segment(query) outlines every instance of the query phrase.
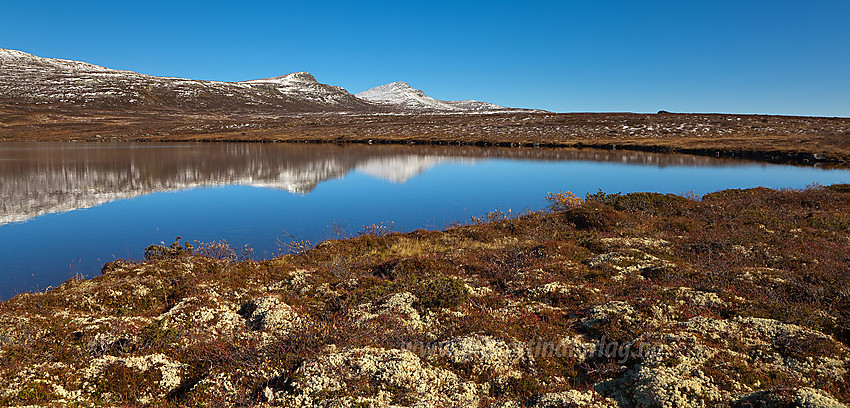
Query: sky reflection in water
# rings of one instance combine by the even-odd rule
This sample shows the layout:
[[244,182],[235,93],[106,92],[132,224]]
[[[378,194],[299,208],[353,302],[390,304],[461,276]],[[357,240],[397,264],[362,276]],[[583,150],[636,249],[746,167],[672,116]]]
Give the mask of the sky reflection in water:
[[169,243],[178,235],[189,241],[211,242],[226,239],[233,247],[251,246],[259,259],[281,252],[276,241],[295,238],[315,241],[336,237],[332,231],[335,222],[354,234],[367,224],[392,222],[396,231],[408,231],[418,228],[438,229],[496,209],[517,212],[544,208],[546,193],[561,190],[577,193],[650,191],[681,194],[692,191],[701,194],[722,189],[762,186],[799,188],[814,183],[827,184],[850,182],[850,171],[776,165],[679,155],[582,150],[449,148],[426,147],[238,144],[151,145],[60,143],[30,144],[0,143],[0,270],[0,299],[58,284],[77,273],[90,277],[98,274],[103,264],[117,258],[140,259],[145,246],[162,241]]

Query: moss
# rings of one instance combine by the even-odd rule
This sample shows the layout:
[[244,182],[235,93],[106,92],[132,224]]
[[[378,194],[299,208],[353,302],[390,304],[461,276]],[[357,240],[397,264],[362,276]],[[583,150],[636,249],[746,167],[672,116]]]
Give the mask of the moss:
[[563,308],[571,311],[580,309],[599,300],[599,296],[592,291],[579,287],[575,287],[567,291],[552,291],[544,294],[537,299],[554,307]]
[[179,333],[176,329],[167,327],[168,323],[167,319],[161,319],[159,320],[154,320],[142,329],[141,339],[140,343],[142,348],[148,348],[161,347],[167,345],[178,337]]
[[850,218],[836,216],[828,212],[820,211],[808,214],[805,218],[805,222],[810,226],[814,228],[818,228],[832,231],[845,232],[850,232]]
[[829,338],[816,336],[798,334],[796,335],[786,335],[773,340],[772,345],[781,355],[799,360],[804,360],[808,357],[813,356],[817,356],[830,357],[839,356],[843,353]]
[[675,367],[681,364],[682,364],[683,360],[678,356],[673,356],[666,358],[660,362],[661,367],[662,366],[667,367]]
[[829,186],[823,187],[826,189],[833,192],[842,193],[850,193],[850,184],[835,184]]
[[763,225],[772,229],[780,229],[786,222],[782,215],[775,213],[772,209],[764,207],[754,208],[746,209],[741,212],[741,218],[743,223],[758,225]]
[[676,267],[665,264],[654,265],[641,269],[640,273],[642,277],[659,282],[671,282],[677,279],[687,276],[685,272]]
[[786,390],[768,390],[766,391],[758,391],[742,398],[736,401],[732,404],[732,408],[794,408],[798,406],[792,397],[794,395]]
[[766,193],[772,191],[768,189],[761,187],[745,189],[728,189],[710,193],[703,196],[703,201],[724,201],[728,200],[746,198],[764,195]]
[[582,367],[584,361],[574,356],[555,356],[551,358],[542,358],[535,361],[536,367],[542,380],[546,382],[556,381],[557,378],[564,379],[577,386],[582,386],[591,385],[585,382],[584,371]]
[[348,294],[347,299],[356,303],[361,304],[367,302],[372,302],[385,297],[393,293],[398,289],[398,285],[391,283],[379,278],[372,277],[363,277],[358,280],[358,286]]
[[418,303],[421,307],[428,308],[454,308],[464,303],[468,300],[469,296],[468,290],[462,281],[456,278],[450,277],[444,277],[431,280],[414,289],[414,293],[419,298]]
[[105,367],[103,371],[98,377],[95,383],[95,396],[103,402],[132,402],[144,397],[146,395],[155,395],[159,393],[159,383],[162,379],[161,374],[158,370],[148,370],[143,372],[135,368],[129,367],[121,363],[114,363]]
[[399,259],[393,259],[371,268],[371,275],[390,280],[394,280],[398,278],[411,278],[414,280],[447,273],[453,272],[457,270],[456,266],[442,259],[431,257],[410,257]]
[[540,393],[540,385],[537,379],[527,375],[523,375],[522,377],[516,378],[509,378],[502,382],[495,382],[493,393],[496,397],[507,396],[517,399],[524,402],[532,402]]
[[[46,383],[41,381],[37,381],[28,383],[18,391],[14,402],[18,404],[33,404],[50,402],[60,397],[54,392],[53,387]],[[12,403],[14,401],[7,401],[8,403]]]

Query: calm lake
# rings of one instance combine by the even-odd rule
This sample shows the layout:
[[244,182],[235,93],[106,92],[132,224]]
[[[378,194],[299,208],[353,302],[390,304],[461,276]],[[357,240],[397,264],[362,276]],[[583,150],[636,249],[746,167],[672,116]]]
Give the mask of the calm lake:
[[74,275],[97,276],[104,263],[118,258],[141,259],[145,246],[161,242],[170,243],[178,236],[189,242],[225,241],[237,248],[249,245],[259,260],[283,252],[277,241],[335,239],[334,224],[355,235],[366,224],[392,223],[394,231],[409,231],[419,228],[438,229],[497,209],[515,212],[545,208],[547,192],[570,190],[582,197],[590,191],[622,192],[705,193],[721,189],[757,187],[798,188],[813,184],[850,183],[850,170],[768,164],[692,156],[619,151],[439,147],[291,144],[228,144],[0,143],[0,299],[57,285]]

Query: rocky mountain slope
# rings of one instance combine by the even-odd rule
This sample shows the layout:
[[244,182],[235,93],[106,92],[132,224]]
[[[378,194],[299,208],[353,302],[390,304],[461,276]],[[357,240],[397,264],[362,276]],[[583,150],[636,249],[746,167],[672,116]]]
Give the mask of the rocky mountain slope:
[[0,103],[23,105],[61,104],[89,109],[129,111],[137,110],[162,109],[191,112],[228,111],[262,113],[352,112],[363,113],[388,112],[480,112],[507,111],[511,109],[479,101],[438,101],[402,82],[398,82],[371,89],[355,96],[340,87],[320,83],[308,72],[297,72],[272,78],[234,82],[207,81],[146,75],[130,71],[116,70],[79,61],[39,57],[16,50],[0,49]]
[[420,111],[469,112],[483,112],[510,111],[517,110],[485,102],[472,100],[454,101],[437,100],[427,95],[421,90],[415,89],[403,81],[398,81],[369,89],[355,95],[359,98],[391,106],[409,110]]
[[0,102],[19,104],[63,104],[92,109],[120,110],[163,109],[187,111],[212,111],[216,110],[270,112],[338,112],[343,111],[372,112],[387,111],[384,107],[358,98],[339,87],[319,83],[307,72],[298,72],[274,78],[240,82],[218,82],[153,76],[128,71],[116,70],[83,62],[34,56],[20,51],[0,49]]

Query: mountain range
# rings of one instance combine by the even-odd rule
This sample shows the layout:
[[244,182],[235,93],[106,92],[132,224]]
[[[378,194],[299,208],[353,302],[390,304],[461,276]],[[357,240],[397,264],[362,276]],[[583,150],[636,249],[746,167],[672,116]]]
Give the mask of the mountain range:
[[210,81],[148,75],[129,71],[112,69],[79,61],[39,57],[16,50],[0,49],[0,102],[15,105],[30,105],[59,104],[98,110],[117,110],[162,109],[192,112],[214,111],[280,113],[334,112],[376,113],[385,112],[492,112],[517,110],[479,101],[442,101],[434,99],[402,82],[393,82],[353,95],[341,87],[320,83],[308,72],[297,72],[272,78],[233,82]]

